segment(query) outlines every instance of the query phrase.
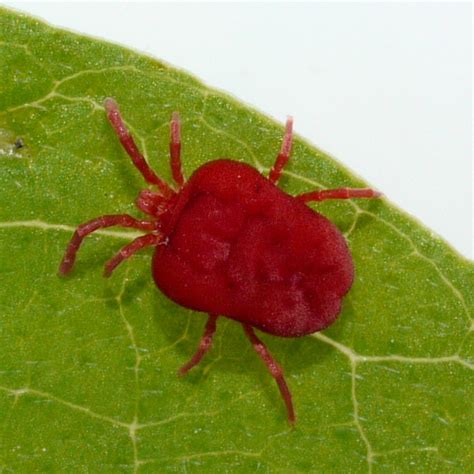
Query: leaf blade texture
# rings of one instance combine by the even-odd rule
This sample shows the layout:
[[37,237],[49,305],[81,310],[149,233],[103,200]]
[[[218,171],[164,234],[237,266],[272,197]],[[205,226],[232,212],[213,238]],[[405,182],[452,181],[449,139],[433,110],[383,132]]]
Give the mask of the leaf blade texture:
[[[203,163],[218,157],[241,159],[267,173],[278,151],[283,127],[179,70],[124,48],[56,29],[28,17],[0,8],[0,40],[2,80],[0,87],[0,469],[17,471],[186,472],[407,472],[463,472],[473,469],[469,455],[472,427],[467,414],[472,413],[472,331],[474,267],[438,238],[386,201],[325,202],[314,207],[336,223],[349,241],[356,265],[356,280],[337,323],[325,332],[292,341],[262,336],[285,369],[299,418],[295,430],[287,426],[285,410],[272,380],[235,323],[220,319],[215,344],[202,366],[183,379],[176,377],[176,370],[195,351],[206,317],[176,306],[157,291],[150,276],[150,251],[133,257],[110,281],[102,279],[102,263],[136,234],[111,228],[87,240],[71,278],[59,279],[56,269],[75,225],[100,214],[128,212],[139,216],[132,203],[143,184],[107,123],[102,104],[104,97],[115,96],[133,134],[152,166],[168,181],[168,125],[172,110],[179,110],[183,121],[183,159],[186,176]],[[292,160],[280,183],[291,194],[332,187],[365,185],[341,165],[299,137],[295,140]]]

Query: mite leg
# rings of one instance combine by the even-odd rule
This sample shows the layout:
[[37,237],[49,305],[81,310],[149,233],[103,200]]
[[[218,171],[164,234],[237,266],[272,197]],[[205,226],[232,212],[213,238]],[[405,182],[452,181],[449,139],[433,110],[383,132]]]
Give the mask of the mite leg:
[[338,188],[340,189],[323,190],[310,192],[299,195],[296,198],[304,202],[317,201],[322,201],[330,199],[340,199],[363,198],[375,198],[379,197],[383,194],[377,191],[368,188]]
[[104,103],[108,118],[111,124],[119,138],[122,145],[131,158],[135,166],[141,173],[146,181],[151,184],[156,185],[164,196],[168,198],[172,196],[174,192],[165,181],[160,178],[150,167],[139,150],[134,140],[123,121],[117,103],[111,98],[107,98]]
[[216,330],[216,321],[218,316],[214,314],[209,314],[208,320],[206,324],[205,330],[200,342],[199,346],[196,352],[192,358],[184,365],[179,369],[178,374],[181,375],[185,375],[188,371],[199,363],[204,355],[208,352],[211,347],[214,334]]
[[75,261],[77,252],[84,238],[93,232],[101,228],[116,226],[128,227],[146,231],[151,231],[156,230],[157,226],[156,222],[146,221],[140,221],[127,214],[121,215],[105,215],[79,225],[69,243],[59,269],[59,273],[63,275],[69,273],[73,266]]
[[295,424],[296,418],[292,401],[292,397],[284,377],[283,371],[279,364],[274,359],[264,344],[256,335],[252,327],[246,324],[243,324],[244,331],[252,344],[255,350],[261,358],[276,381],[278,385],[281,395],[286,405],[288,415],[288,419],[291,424]]
[[292,117],[288,117],[286,122],[285,133],[281,147],[280,151],[273,166],[270,171],[269,175],[269,179],[276,185],[282,173],[283,166],[284,167],[288,161],[290,157],[292,144],[293,134],[292,136],[293,121]]
[[172,116],[171,125],[170,150],[170,165],[174,181],[177,183],[180,188],[184,185],[185,180],[182,171],[182,166],[180,152],[181,154],[180,125],[180,120],[178,112],[173,112]]
[[109,277],[117,266],[123,261],[131,256],[135,253],[143,248],[150,246],[154,246],[159,244],[163,242],[163,234],[151,233],[139,237],[135,239],[130,243],[125,246],[111,259],[106,263],[104,273],[104,277]]

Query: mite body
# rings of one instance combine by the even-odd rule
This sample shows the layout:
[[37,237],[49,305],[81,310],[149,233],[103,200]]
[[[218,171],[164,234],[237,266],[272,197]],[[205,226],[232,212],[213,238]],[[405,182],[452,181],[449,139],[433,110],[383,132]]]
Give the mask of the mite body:
[[251,166],[231,160],[217,160],[204,165],[195,172],[179,194],[176,203],[163,223],[162,231],[168,238],[167,245],[157,246],[153,260],[153,276],[158,287],[169,297],[181,305],[195,310],[224,315],[274,335],[288,337],[302,336],[325,328],[336,318],[340,310],[341,299],[350,288],[353,277],[352,260],[343,236],[335,226],[324,217],[307,207],[305,203],[283,192]]

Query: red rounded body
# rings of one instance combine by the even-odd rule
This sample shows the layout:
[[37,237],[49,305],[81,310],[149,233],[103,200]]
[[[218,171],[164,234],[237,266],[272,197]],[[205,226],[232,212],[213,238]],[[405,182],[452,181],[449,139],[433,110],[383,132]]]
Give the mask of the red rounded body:
[[169,209],[161,218],[161,229],[166,238],[166,245],[157,245],[152,264],[153,277],[161,291],[178,304],[194,310],[223,315],[271,334],[286,337],[296,337],[319,331],[332,323],[340,312],[341,300],[351,287],[354,273],[352,259],[344,238],[335,225],[301,201],[285,193],[255,169],[247,164],[223,159],[210,162],[197,169],[170,204]]

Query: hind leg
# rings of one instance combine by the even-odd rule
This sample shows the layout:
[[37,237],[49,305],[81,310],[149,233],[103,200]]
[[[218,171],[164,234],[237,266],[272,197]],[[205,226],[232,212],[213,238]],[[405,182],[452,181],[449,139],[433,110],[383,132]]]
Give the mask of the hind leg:
[[212,345],[212,341],[216,330],[216,321],[218,316],[214,314],[209,314],[204,333],[201,339],[200,344],[196,352],[192,358],[184,365],[179,369],[178,374],[180,375],[184,375],[192,368],[198,364],[206,353],[208,352]]
[[270,353],[265,345],[256,335],[252,327],[246,324],[242,324],[242,325],[247,336],[257,353],[261,358],[267,367],[269,371],[277,383],[282,397],[286,406],[288,415],[288,419],[291,424],[295,424],[296,418],[292,401],[292,396],[284,377],[283,370]]
[[299,195],[296,198],[304,202],[317,201],[322,201],[330,199],[340,199],[363,198],[377,198],[383,195],[379,192],[368,188],[337,188],[339,189],[323,190],[310,192]]

